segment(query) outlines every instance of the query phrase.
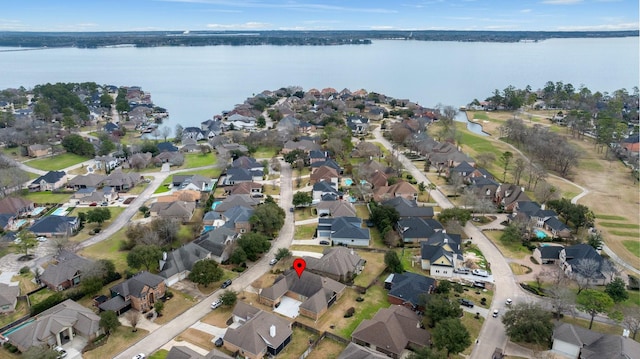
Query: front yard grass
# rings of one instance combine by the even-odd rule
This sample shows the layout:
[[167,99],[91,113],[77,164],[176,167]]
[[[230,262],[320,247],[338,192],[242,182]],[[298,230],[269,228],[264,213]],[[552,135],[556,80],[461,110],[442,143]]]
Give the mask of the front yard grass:
[[170,352],[165,349],[160,349],[149,356],[149,359],[165,359],[169,353]]
[[207,350],[209,351],[214,350],[215,346],[212,341],[214,338],[214,336],[208,333],[192,328],[188,328],[183,332],[176,337],[177,342],[185,341]]
[[530,251],[519,242],[506,242],[499,239],[504,231],[500,230],[498,231],[484,231],[483,234],[493,242],[499,249],[504,256],[508,258],[517,259],[521,259],[526,256],[531,255],[531,251]]
[[253,155],[253,158],[258,159],[270,159],[277,156],[278,150],[279,149],[272,147],[266,147],[260,146]]
[[297,221],[305,220],[309,219],[314,218],[316,217],[315,210],[313,207],[298,207],[300,208],[295,208],[294,213],[294,219]]
[[280,195],[280,188],[279,186],[265,185],[263,187],[263,192],[265,196],[269,196]]
[[304,251],[318,253],[323,253],[324,249],[329,248],[329,246],[325,246],[307,245],[292,245],[288,248],[292,251]]
[[233,307],[222,306],[212,311],[200,320],[203,322],[220,328],[227,328],[227,321],[232,317]]
[[[472,344],[465,349],[462,353],[466,356],[470,355],[474,345],[475,341],[478,337],[485,318],[481,316],[477,320],[472,313],[467,312],[463,312],[464,314],[461,320],[462,323],[469,332]],[[495,318],[494,320],[500,320]]]
[[85,248],[78,253],[81,255],[95,260],[102,259],[107,259],[112,261],[117,269],[121,270],[128,267],[127,260],[126,261],[127,251],[120,251],[120,246],[121,242],[126,240],[126,228],[122,228],[109,238],[105,240]]
[[37,159],[25,162],[27,166],[46,171],[51,171],[60,170],[80,163],[89,160],[90,158],[85,157],[70,153],[66,153],[54,156],[45,158]]
[[186,168],[194,168],[207,166],[215,164],[218,161],[215,155],[211,153],[205,154],[199,153],[189,153],[185,154],[185,162],[183,166]]
[[[108,227],[124,210],[124,207],[105,207],[108,208],[111,214],[111,219],[110,219],[99,226],[97,223],[85,223],[84,227],[81,231],[70,239],[74,242],[80,242],[85,240],[91,237],[91,233],[95,228],[100,227],[103,229]],[[68,214],[72,216],[76,216],[80,213],[86,213],[93,209],[99,208],[97,207],[76,207]]]
[[317,224],[307,224],[303,225],[297,225],[295,226],[294,235],[294,239],[299,240],[310,240],[315,234],[317,226]]
[[147,335],[149,332],[140,328],[134,333],[130,327],[119,326],[115,331],[113,331],[105,344],[92,350],[82,354],[83,358],[88,359],[99,359],[112,357],[114,353],[119,353],[127,348]]
[[53,193],[49,191],[44,191],[42,192],[29,192],[23,195],[24,198],[38,204],[57,203],[61,204],[67,202],[71,198],[72,194],[70,193]]
[[175,295],[169,300],[165,301],[163,310],[162,311],[162,316],[159,316],[154,322],[161,325],[167,323],[197,303],[197,302],[194,298],[179,291],[175,290],[170,291]]

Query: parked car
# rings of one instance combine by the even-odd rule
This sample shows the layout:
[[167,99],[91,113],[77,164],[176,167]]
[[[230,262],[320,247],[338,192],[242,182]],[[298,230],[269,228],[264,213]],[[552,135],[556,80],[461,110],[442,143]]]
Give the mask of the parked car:
[[472,308],[474,307],[474,303],[472,301],[462,298],[459,299],[460,304],[467,307]]
[[220,338],[216,339],[214,343],[216,347],[221,347],[224,343],[224,342],[222,337],[218,337]]
[[497,318],[499,313],[498,309],[495,309],[493,312],[492,316],[493,318]]
[[273,265],[272,266],[276,264],[278,261],[278,259],[274,258],[269,261],[269,265]]
[[505,303],[507,305],[511,305],[512,303],[512,299],[508,298]]
[[40,242],[45,242],[47,241],[47,237],[41,236],[40,236],[35,239]]
[[469,274],[471,269],[463,267],[462,268],[458,268],[454,269],[455,274],[456,273],[463,274]]
[[97,202],[92,202],[94,203],[92,203],[88,205],[92,207],[97,206]]
[[292,213],[294,212],[294,208],[292,207],[288,210]]
[[133,359],[145,359],[146,357],[146,355],[142,353],[138,354],[137,353],[134,357],[133,355]]
[[108,202],[103,202],[102,201],[101,206],[105,207],[103,206],[108,206]]
[[211,304],[211,308],[214,309],[215,309],[221,306],[223,303],[221,299],[217,299]]
[[55,346],[57,347],[54,347],[54,351],[56,351],[58,355],[57,358],[60,359],[64,358],[68,355],[67,351],[63,348],[59,346]]
[[489,275],[489,274],[486,270],[478,269],[474,269],[472,272],[473,275],[475,275],[483,277],[488,277]]
[[229,279],[227,280],[226,281],[222,283],[221,288],[223,288],[223,289],[228,287],[232,284],[232,280]]
[[330,242],[326,240],[322,240],[318,242],[320,243],[318,244],[323,245],[330,245]]

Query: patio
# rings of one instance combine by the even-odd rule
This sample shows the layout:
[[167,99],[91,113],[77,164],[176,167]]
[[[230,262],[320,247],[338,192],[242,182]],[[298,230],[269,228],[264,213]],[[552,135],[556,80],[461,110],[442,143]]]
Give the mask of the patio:
[[274,312],[290,318],[296,318],[299,313],[299,307],[303,303],[287,296],[283,296],[281,301],[278,307],[274,309]]

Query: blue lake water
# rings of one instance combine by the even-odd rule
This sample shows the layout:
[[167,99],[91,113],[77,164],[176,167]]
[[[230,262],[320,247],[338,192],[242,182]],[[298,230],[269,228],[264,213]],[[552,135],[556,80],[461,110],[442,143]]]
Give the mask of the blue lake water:
[[362,88],[395,97],[409,99],[429,107],[441,104],[458,107],[467,104],[476,98],[482,100],[491,95],[494,89],[503,89],[508,86],[542,88],[547,80],[571,83],[577,88],[583,84],[593,91],[612,92],[625,87],[630,93],[640,77],[639,55],[640,49],[638,37],[603,39],[557,39],[524,43],[468,43],[464,42],[374,41],[372,45],[321,46],[236,46],[78,49],[74,48],[54,48],[45,50],[0,52],[0,89],[23,86],[29,88],[41,83],[94,81],[100,84],[137,85],[150,92],[155,103],[168,109],[171,117],[164,123],[173,129],[177,122],[184,126],[194,126],[262,91],[300,85],[304,89],[332,87],[339,91],[346,87],[353,91]]

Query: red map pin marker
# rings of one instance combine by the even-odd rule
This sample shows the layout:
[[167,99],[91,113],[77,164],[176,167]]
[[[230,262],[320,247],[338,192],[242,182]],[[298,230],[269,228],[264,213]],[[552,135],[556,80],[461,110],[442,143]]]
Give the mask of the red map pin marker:
[[298,258],[294,260],[293,265],[294,269],[298,275],[300,277],[303,272],[304,271],[306,266],[306,262],[305,260],[301,258]]

